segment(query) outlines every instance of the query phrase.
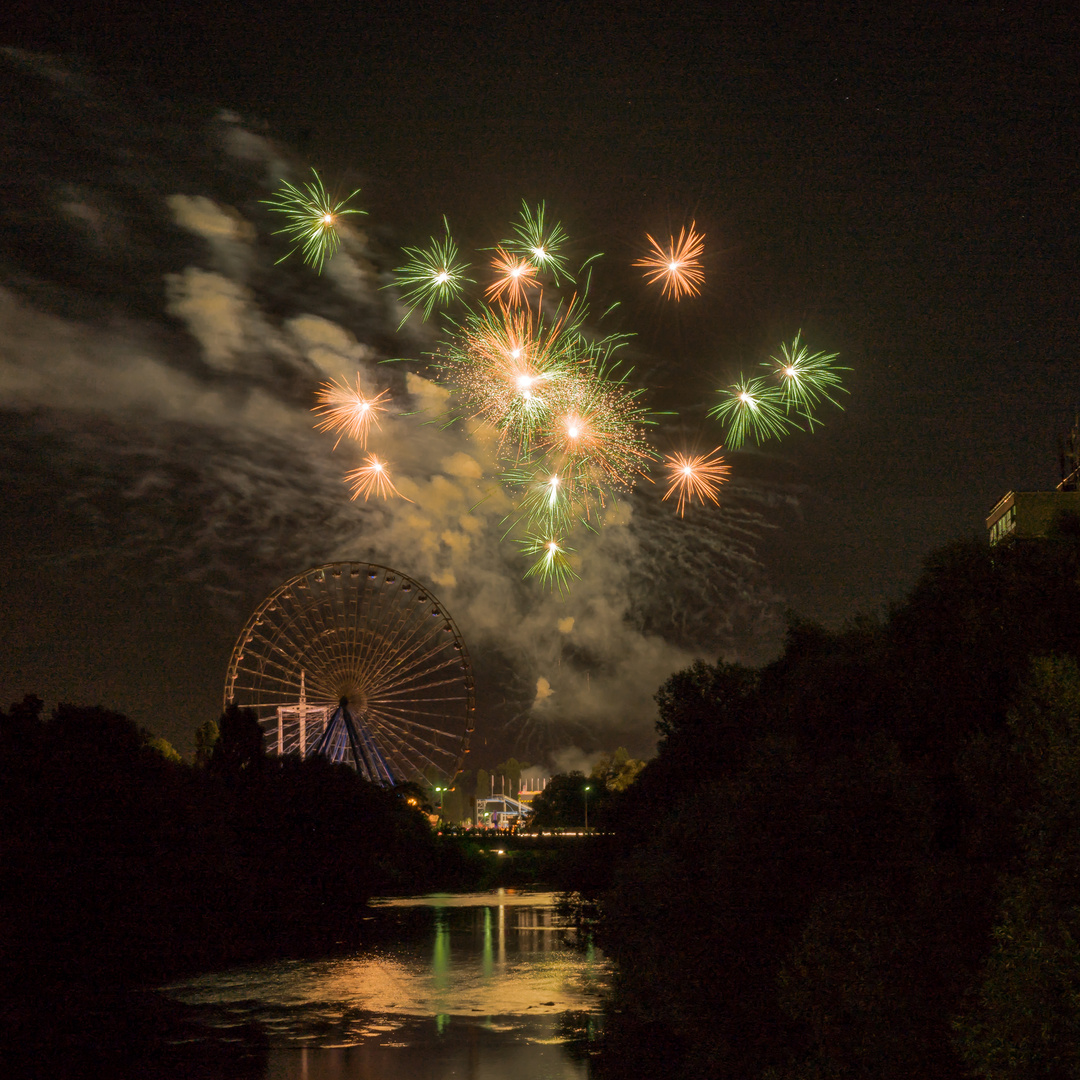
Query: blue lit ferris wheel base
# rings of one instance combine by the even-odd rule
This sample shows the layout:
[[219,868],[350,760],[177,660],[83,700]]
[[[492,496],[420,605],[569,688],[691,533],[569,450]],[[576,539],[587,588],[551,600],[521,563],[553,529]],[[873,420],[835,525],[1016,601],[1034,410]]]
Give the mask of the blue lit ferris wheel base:
[[351,764],[366,780],[384,787],[394,787],[397,781],[379,750],[371,734],[362,722],[355,717],[349,708],[348,699],[342,698],[312,752],[333,762]]

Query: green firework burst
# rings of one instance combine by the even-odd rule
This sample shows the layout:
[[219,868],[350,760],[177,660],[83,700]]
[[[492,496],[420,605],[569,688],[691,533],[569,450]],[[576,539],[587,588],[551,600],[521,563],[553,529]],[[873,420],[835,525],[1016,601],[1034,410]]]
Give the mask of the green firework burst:
[[304,261],[321,274],[325,261],[334,255],[341,243],[337,230],[337,219],[346,214],[366,214],[363,210],[347,207],[347,203],[359,193],[359,188],[343,200],[335,202],[327,192],[316,170],[312,168],[315,180],[298,187],[285,180],[273,199],[261,200],[273,210],[288,216],[290,223],[274,234],[288,236],[295,246],[277,262],[280,263],[300,249]]
[[772,356],[768,362],[763,362],[762,366],[770,368],[779,381],[783,403],[790,410],[805,416],[811,430],[815,422],[813,411],[823,399],[842,409],[832,394],[839,391],[848,392],[842,387],[839,372],[851,369],[835,364],[839,354],[811,353],[801,342],[801,329],[790,345],[782,343],[780,347],[781,357]]
[[578,578],[578,574],[573,570],[568,556],[575,550],[566,546],[561,538],[548,534],[533,534],[519,541],[525,556],[539,556],[525,574],[525,578],[536,577],[550,589],[558,588],[560,592],[569,591],[571,581]]
[[443,216],[445,235],[441,240],[431,236],[428,248],[406,247],[402,249],[408,260],[404,265],[394,270],[399,284],[405,288],[400,297],[409,309],[399,328],[413,311],[422,305],[424,320],[428,318],[435,306],[446,306],[458,299],[466,282],[473,282],[464,276],[471,264],[458,261],[458,248],[450,233],[447,218]]
[[545,204],[542,200],[535,210],[523,199],[520,220],[512,225],[515,237],[504,243],[508,249],[528,259],[541,270],[551,273],[557,286],[560,282],[560,275],[570,281],[575,281],[568,269],[566,256],[561,253],[568,237],[560,222],[549,225],[545,220]]
[[780,388],[768,384],[764,377],[750,379],[740,376],[739,380],[728,388],[718,391],[723,399],[707,413],[716,417],[727,426],[726,444],[729,449],[736,449],[742,445],[748,433],[759,443],[774,437],[779,438],[793,427],[798,427],[791,418]]

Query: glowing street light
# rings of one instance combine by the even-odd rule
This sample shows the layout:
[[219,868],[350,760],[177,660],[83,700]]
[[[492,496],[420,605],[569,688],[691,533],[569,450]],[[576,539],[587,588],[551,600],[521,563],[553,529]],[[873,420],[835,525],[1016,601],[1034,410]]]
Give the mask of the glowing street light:
[[588,829],[588,794],[591,789],[589,785],[584,786],[585,816],[585,832],[587,835]]

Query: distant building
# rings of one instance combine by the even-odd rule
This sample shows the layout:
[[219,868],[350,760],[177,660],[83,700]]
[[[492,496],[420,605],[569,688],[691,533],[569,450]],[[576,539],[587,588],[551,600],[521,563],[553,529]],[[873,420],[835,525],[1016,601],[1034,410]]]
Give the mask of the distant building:
[[1069,520],[1071,526],[1067,531],[1075,534],[1080,523],[1080,431],[1074,426],[1061,453],[1061,480],[1054,491],[1008,492],[996,505],[986,520],[991,546],[1006,540],[1026,540],[1046,538],[1062,531],[1063,524]]
[[1080,491],[1057,491],[1010,492],[1001,499],[986,520],[991,546],[1005,540],[1021,540],[1045,538],[1051,535],[1060,523],[1063,515],[1074,515],[1080,520]]

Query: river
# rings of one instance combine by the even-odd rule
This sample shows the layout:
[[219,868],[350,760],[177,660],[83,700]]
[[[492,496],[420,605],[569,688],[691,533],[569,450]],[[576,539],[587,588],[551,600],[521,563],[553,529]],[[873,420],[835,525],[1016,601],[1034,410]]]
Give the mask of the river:
[[609,968],[602,954],[588,943],[577,944],[574,931],[557,915],[553,893],[502,891],[375,901],[368,918],[365,949],[331,959],[277,962],[204,975],[165,986],[161,992],[187,1012],[186,1049],[200,1041],[235,1052],[250,1050],[243,1077],[258,1080],[443,1080],[450,1077],[466,1080],[577,1080],[588,1076],[587,1047],[594,1032],[601,997],[608,988]]

